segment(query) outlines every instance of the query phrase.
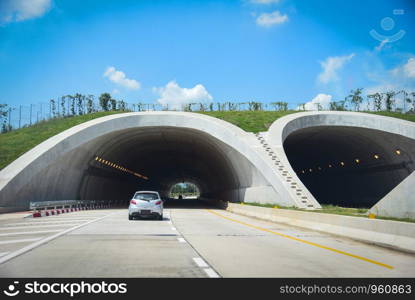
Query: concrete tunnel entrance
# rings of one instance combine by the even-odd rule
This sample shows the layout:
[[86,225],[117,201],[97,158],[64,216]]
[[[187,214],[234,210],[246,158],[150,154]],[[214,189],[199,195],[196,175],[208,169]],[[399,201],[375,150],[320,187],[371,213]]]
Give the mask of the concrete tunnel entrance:
[[[213,200],[238,201],[239,190],[251,186],[259,174],[252,175],[252,164],[239,153],[221,141],[204,132],[187,128],[154,126],[156,127],[139,127],[116,131],[99,137],[66,154],[40,174],[38,178],[48,178],[49,192],[52,185],[54,192],[54,198],[63,199],[98,200],[108,200],[115,199],[129,201],[136,190],[154,190],[159,192],[163,197],[167,197],[173,185],[179,182],[191,182],[197,185],[201,199]],[[114,164],[120,166],[144,176],[147,180],[116,168]],[[63,173],[53,171],[63,169],[68,170]],[[71,176],[70,180],[61,176]],[[46,189],[40,189],[39,194]],[[38,195],[37,199],[44,198]]]
[[167,197],[172,186],[178,182],[191,181],[196,183],[201,191],[201,197],[216,199],[223,198],[222,192],[239,187],[241,179],[231,161],[227,158],[225,145],[206,134],[194,130],[163,127],[146,127],[111,133],[91,142],[97,145],[96,155],[148,177],[147,181],[93,160],[89,163],[80,186],[79,199],[130,199],[134,192],[138,190],[157,190],[162,196]]
[[297,130],[288,135],[284,142],[284,149],[291,165],[300,179],[320,204],[331,204],[349,207],[371,207],[381,199],[403,180],[415,170],[415,141],[403,136],[382,131],[357,127],[335,126],[317,126]]
[[245,202],[266,201],[287,204],[293,203],[286,190],[279,190],[283,185],[275,179],[271,168],[257,153],[251,146],[252,136],[233,125],[221,120],[199,114],[176,112],[146,112],[144,113],[128,113],[103,117],[78,125],[48,139],[23,155],[0,172],[0,203],[3,210],[14,211],[28,209],[30,202],[69,200],[111,200],[128,202],[136,190],[157,190],[162,196],[167,197],[172,186],[179,182],[192,182],[199,188],[200,199],[212,202],[224,201],[235,202]]

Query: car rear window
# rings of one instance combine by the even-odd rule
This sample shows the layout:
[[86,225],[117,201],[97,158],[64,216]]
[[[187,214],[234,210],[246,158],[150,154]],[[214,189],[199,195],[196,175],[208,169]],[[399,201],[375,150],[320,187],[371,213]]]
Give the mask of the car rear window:
[[154,193],[137,193],[134,195],[134,199],[147,201],[156,200],[158,199],[158,195]]

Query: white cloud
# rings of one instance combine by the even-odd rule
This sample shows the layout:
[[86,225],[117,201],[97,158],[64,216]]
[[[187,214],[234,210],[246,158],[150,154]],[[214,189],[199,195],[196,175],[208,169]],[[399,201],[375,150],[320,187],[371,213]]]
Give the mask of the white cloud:
[[107,68],[103,75],[105,77],[106,77],[113,82],[119,85],[129,89],[138,89],[140,88],[140,84],[137,80],[127,78],[124,72],[116,70],[113,66]]
[[403,67],[404,72],[406,76],[411,78],[415,78],[415,58],[409,58],[408,61]]
[[318,81],[325,84],[333,81],[337,81],[338,77],[337,72],[342,68],[344,64],[351,60],[354,56],[355,55],[353,52],[352,54],[345,56],[341,56],[329,57],[324,61],[320,63],[323,69],[323,70],[318,76]]
[[17,22],[39,17],[43,16],[51,7],[51,0],[0,0],[0,23],[4,24],[9,23],[15,21]]
[[403,64],[395,68],[388,72],[393,76],[393,77],[402,80],[411,80],[415,79],[415,58],[409,58],[406,63]]
[[171,81],[164,87],[156,88],[152,89],[161,97],[156,101],[164,106],[168,106],[170,110],[171,109],[175,109],[179,110],[183,108],[184,105],[192,103],[200,103],[209,102],[212,100],[212,96],[208,92],[203,85],[199,84],[196,85],[192,88],[183,88],[178,85],[175,81]]
[[288,21],[288,17],[286,14],[282,15],[279,11],[275,11],[271,13],[262,13],[256,20],[257,25],[265,27],[272,27],[270,26],[281,24]]
[[280,0],[250,0],[251,3],[256,4],[271,4],[280,2]]
[[[320,104],[320,109],[326,110],[329,109],[332,96],[327,94],[320,93],[310,101],[305,104],[304,109],[307,110],[318,110]],[[303,109],[303,107],[299,107],[296,109]]]

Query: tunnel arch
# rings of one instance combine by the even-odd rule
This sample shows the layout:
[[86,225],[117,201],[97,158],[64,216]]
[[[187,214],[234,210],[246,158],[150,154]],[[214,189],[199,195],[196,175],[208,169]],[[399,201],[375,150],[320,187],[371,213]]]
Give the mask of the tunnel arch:
[[341,112],[306,112],[293,114],[282,118],[273,123],[268,132],[268,138],[270,143],[289,166],[296,176],[320,203],[328,203],[346,206],[357,206],[372,207],[387,203],[389,212],[393,208],[395,216],[415,216],[415,201],[410,197],[406,197],[409,186],[415,184],[415,126],[412,122],[365,113]]
[[[227,201],[254,201],[259,197],[284,205],[296,205],[264,159],[250,146],[254,136],[227,122],[201,114],[177,112],[142,112],[120,114],[103,117],[73,127],[49,139],[29,151],[0,171],[0,205],[14,210],[26,209],[30,201],[81,199],[104,199],[117,197],[128,198],[133,191],[139,188],[157,188],[163,193],[168,185],[177,179],[177,164],[188,167],[180,169],[186,179],[198,182],[202,189],[204,198]],[[95,157],[100,157],[111,163],[115,163],[149,177],[148,182],[143,183],[141,179],[124,174],[115,169],[108,170],[108,166],[97,165]]]
[[[97,162],[95,160],[85,161],[88,167],[84,173],[84,178],[80,184],[80,191],[76,198],[85,199],[113,199],[118,196],[127,199],[137,190],[158,190],[162,196],[167,197],[169,188],[174,182],[190,180],[197,182],[204,192],[201,197],[210,198],[216,198],[229,201],[233,199],[223,194],[226,190],[237,190],[240,186],[245,187],[252,185],[252,178],[243,174],[249,174],[249,163],[245,161],[243,157],[237,157],[241,161],[239,173],[227,154],[233,150],[224,143],[201,131],[187,128],[158,126],[147,126],[143,127],[116,131],[93,140],[83,146],[91,153],[97,156],[139,172],[146,176],[148,180],[139,179]],[[97,191],[96,186],[102,185],[103,178],[108,172],[112,172],[102,190]],[[240,156],[237,152],[233,156]],[[121,183],[115,179],[121,179]]]

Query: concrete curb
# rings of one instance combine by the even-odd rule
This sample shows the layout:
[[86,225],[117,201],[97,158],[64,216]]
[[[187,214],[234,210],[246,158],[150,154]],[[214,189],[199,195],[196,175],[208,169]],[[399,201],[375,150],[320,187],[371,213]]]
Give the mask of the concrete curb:
[[286,224],[349,238],[367,243],[389,248],[410,253],[415,253],[415,223],[363,218],[330,214],[298,211],[282,209],[277,209],[229,203],[225,210],[230,212],[273,222]]

